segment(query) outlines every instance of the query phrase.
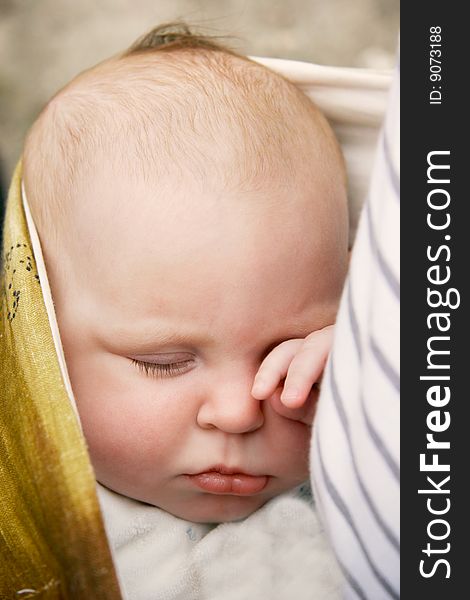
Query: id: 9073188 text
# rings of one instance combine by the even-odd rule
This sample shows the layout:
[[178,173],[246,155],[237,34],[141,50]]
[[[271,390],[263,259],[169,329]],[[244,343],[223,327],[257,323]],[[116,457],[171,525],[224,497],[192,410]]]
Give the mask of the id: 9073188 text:
[[429,94],[429,104],[434,105],[440,105],[442,102],[442,46],[441,26],[431,26],[429,29],[429,79],[432,84],[432,88]]

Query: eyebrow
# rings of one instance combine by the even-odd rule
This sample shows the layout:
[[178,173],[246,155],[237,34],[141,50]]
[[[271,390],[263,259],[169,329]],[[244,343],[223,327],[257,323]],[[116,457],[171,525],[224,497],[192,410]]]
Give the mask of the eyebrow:
[[[120,325],[103,331],[100,336],[101,339],[105,338],[111,345],[119,346],[119,351],[123,350],[123,346],[130,345],[129,351],[144,352],[155,350],[160,346],[185,345],[193,347],[207,347],[216,343],[216,338],[208,331],[203,333],[196,330],[192,330],[185,324],[183,330],[178,330],[162,322],[149,325],[145,328],[141,326],[131,329],[126,325]],[[290,331],[278,331],[275,339],[265,340],[266,344],[275,346],[285,340],[305,337],[314,330],[312,328],[299,325]]]
[[208,345],[215,341],[215,338],[209,333],[202,335],[195,331],[176,331],[168,327],[160,326],[161,327],[149,328],[145,330],[131,330],[127,328],[121,327],[112,330],[111,334],[106,334],[120,344],[130,344],[141,347],[147,347],[160,345],[163,346],[173,344],[189,344],[193,346],[199,346]]

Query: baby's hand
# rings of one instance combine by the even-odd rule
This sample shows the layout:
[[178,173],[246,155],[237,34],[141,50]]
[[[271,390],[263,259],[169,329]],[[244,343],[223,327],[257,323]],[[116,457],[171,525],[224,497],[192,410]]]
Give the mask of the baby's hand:
[[[252,394],[256,399],[264,400],[269,398],[274,410],[283,416],[310,425],[312,424],[318,397],[318,387],[332,343],[334,326],[331,325],[310,334],[304,339],[295,339],[284,341],[273,349],[263,361],[256,375],[252,389]],[[284,387],[281,394],[273,394],[285,377]]]

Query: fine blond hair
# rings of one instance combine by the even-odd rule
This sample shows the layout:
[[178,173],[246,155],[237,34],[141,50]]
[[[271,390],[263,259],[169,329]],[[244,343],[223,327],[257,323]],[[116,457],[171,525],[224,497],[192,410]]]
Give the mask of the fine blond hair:
[[[114,161],[116,171],[138,179],[160,178],[169,173],[176,178],[190,175],[199,179],[217,174],[227,186],[256,187],[270,178],[275,181],[279,173],[292,171],[299,161],[305,159],[306,177],[312,168],[317,168],[331,184],[345,189],[344,164],[339,146],[326,120],[313,103],[290,82],[267,68],[223,46],[217,39],[192,33],[186,24],[161,25],[142,37],[127,50],[78,75],[49,101],[33,125],[26,139],[24,153],[24,177],[29,202],[41,237],[58,241],[60,228],[74,202],[78,202],[83,181],[105,161]],[[221,161],[219,157],[221,145],[227,150],[230,160]]]

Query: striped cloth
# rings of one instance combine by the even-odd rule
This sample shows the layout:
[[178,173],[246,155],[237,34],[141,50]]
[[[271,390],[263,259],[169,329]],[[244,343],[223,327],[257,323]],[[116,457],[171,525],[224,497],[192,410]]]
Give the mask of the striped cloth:
[[334,346],[325,372],[323,388],[316,417],[311,450],[312,481],[320,511],[332,542],[345,579],[345,598],[375,600],[399,598],[399,472],[399,233],[399,70],[397,66],[391,90],[387,114],[376,157],[369,194],[360,221],[352,258],[349,277],[344,290],[337,322]]

